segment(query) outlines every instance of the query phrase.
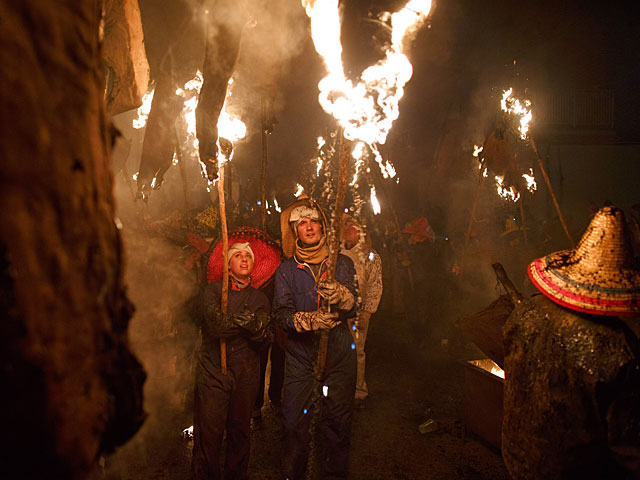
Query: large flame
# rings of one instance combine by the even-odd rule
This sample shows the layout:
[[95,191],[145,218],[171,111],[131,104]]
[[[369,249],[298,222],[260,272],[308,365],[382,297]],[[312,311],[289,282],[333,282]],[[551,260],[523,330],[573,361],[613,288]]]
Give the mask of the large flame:
[[151,87],[144,95],[142,100],[142,104],[137,110],[137,117],[132,121],[132,125],[134,129],[140,129],[146,126],[146,125],[150,111],[153,98],[155,92],[155,88]]
[[199,96],[203,82],[203,76],[201,72],[197,71],[196,76],[190,80],[181,88],[177,88],[175,94],[184,98],[182,114],[186,128],[186,136],[182,143],[186,152],[199,158],[198,149],[199,143],[196,134],[196,108],[199,100]]
[[[245,137],[247,132],[246,126],[240,119],[233,115],[228,110],[228,101],[232,94],[233,78],[230,78],[228,85],[226,98],[217,123],[218,133],[218,138],[223,138],[231,142],[232,144]],[[224,154],[219,141],[218,141],[218,162],[221,167],[226,161],[230,161],[233,156],[233,149],[228,159]]]
[[504,176],[496,175],[495,178],[496,186],[498,195],[503,198],[508,200],[512,200],[514,203],[518,201],[520,197],[520,195],[514,187],[515,186],[508,186],[504,185]]
[[[196,76],[185,84],[182,88],[177,88],[175,94],[184,98],[184,104],[182,114],[184,121],[186,132],[186,136],[182,144],[184,152],[189,154],[199,160],[199,144],[196,132],[196,110],[199,100],[200,93],[204,80],[202,73],[197,71]],[[231,89],[233,82],[233,78],[230,78],[228,85],[227,92],[224,104],[217,122],[218,132],[218,136],[226,139],[233,143],[245,137],[247,132],[245,124],[238,118],[232,115],[228,110],[228,106],[227,101],[232,94]],[[231,159],[225,157],[218,143],[219,155],[219,166]],[[206,178],[206,168],[201,161],[201,166],[203,174]],[[234,156],[232,151],[230,157]]]
[[518,122],[519,122],[518,130],[522,139],[526,140],[528,136],[529,126],[532,116],[531,101],[525,98],[522,102],[517,98],[513,96],[513,88],[510,88],[503,92],[503,96],[501,100],[501,109],[508,114],[519,118]]
[[344,137],[355,142],[355,152],[359,142],[369,147],[381,169],[384,178],[395,177],[395,170],[391,164],[383,160],[377,148],[377,144],[384,144],[393,123],[399,116],[399,102],[403,95],[405,85],[412,76],[412,66],[405,54],[405,44],[409,35],[422,25],[431,8],[431,0],[410,0],[401,11],[391,14],[385,13],[382,19],[390,24],[392,30],[391,43],[386,49],[384,58],[364,71],[356,85],[346,78],[341,58],[342,48],[340,41],[340,20],[337,0],[301,0],[311,21],[311,33],[316,50],[323,57],[328,73],[319,83],[319,102],[325,111],[333,116],[344,130]]

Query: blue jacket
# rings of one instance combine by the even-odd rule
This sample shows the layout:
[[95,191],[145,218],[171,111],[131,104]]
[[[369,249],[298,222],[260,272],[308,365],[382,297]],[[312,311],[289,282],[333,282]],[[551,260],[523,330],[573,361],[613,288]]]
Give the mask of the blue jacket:
[[[275,288],[273,304],[273,311],[274,319],[288,335],[286,346],[287,352],[300,362],[299,366],[305,369],[314,367],[317,356],[317,341],[314,346],[315,333],[311,332],[296,332],[292,316],[297,312],[309,312],[318,310],[319,300],[319,295],[317,291],[317,282],[311,269],[308,265],[299,262],[293,257],[282,263],[275,272]],[[353,340],[346,320],[355,316],[357,299],[355,275],[355,269],[351,259],[339,253],[336,268],[336,280],[350,290],[354,296],[354,305],[349,311],[338,310],[339,318],[342,322],[330,331],[329,344],[329,356],[333,353],[338,355],[351,348]],[[326,258],[321,265],[318,280],[326,275],[327,263]]]

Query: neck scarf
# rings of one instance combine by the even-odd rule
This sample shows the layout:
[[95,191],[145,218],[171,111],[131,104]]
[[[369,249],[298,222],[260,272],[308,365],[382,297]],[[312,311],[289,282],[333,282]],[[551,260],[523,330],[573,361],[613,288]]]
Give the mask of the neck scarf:
[[314,245],[305,245],[297,239],[296,244],[296,249],[295,254],[298,260],[305,263],[312,264],[320,264],[328,255],[328,248],[326,245],[326,237],[323,235],[318,243]]

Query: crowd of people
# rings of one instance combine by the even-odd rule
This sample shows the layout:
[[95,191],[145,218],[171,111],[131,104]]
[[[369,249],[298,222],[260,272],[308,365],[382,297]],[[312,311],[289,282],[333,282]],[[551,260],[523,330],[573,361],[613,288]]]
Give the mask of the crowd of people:
[[[248,479],[251,423],[259,420],[264,398],[265,367],[271,350],[271,375],[269,392],[272,408],[283,417],[285,443],[280,460],[283,479],[296,480],[306,478],[310,471],[324,479],[347,478],[352,415],[354,408],[363,408],[368,393],[365,378],[365,344],[370,317],[376,312],[382,293],[381,258],[372,248],[364,227],[358,219],[344,215],[340,253],[330,259],[328,224],[322,208],[308,197],[296,201],[281,213],[281,246],[284,259],[275,271],[271,288],[256,288],[251,284],[254,266],[258,261],[249,241],[233,243],[228,250],[228,292],[225,298],[222,279],[208,283],[201,297],[201,344],[198,350],[194,397],[194,440],[192,470],[195,479]],[[226,450],[222,451],[226,434]]]

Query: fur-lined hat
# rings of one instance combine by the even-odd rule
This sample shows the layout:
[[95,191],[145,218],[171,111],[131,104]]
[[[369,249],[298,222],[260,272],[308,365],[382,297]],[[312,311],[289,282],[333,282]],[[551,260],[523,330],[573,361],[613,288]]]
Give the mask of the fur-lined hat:
[[292,213],[296,212],[299,218],[294,218],[295,223],[305,217],[299,217],[299,214],[309,210],[313,210],[318,212],[319,218],[322,224],[324,234],[326,235],[327,229],[327,222],[324,213],[318,204],[313,200],[306,196],[300,198],[282,211],[280,218],[282,239],[282,243],[281,247],[286,258],[290,258],[295,254],[297,236],[295,230],[295,224],[291,225]]

